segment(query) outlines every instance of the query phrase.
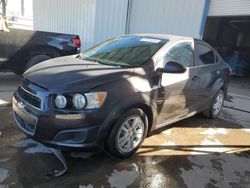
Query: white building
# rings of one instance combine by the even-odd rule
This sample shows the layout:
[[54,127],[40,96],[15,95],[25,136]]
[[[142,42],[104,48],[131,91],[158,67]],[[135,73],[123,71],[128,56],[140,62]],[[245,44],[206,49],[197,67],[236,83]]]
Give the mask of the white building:
[[85,49],[99,42],[116,35],[120,35],[130,33],[164,33],[190,36],[202,38],[205,28],[205,24],[208,16],[227,16],[250,15],[250,0],[34,0],[33,14],[34,26],[34,30],[50,31],[64,33],[72,33],[80,35],[84,49]]

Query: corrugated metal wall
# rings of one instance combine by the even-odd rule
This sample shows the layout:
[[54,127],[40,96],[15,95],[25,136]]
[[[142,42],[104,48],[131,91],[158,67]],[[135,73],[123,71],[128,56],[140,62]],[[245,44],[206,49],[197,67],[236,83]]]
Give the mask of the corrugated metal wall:
[[122,34],[125,34],[126,21],[127,9],[127,4],[128,0],[34,0],[34,30],[48,31],[64,33],[68,33],[77,34],[81,37],[82,45],[82,49],[88,48],[99,42],[111,37]]
[[127,11],[128,0],[97,0],[96,14],[95,27],[95,42],[99,42],[105,40],[114,36],[121,35],[125,34],[126,27],[126,23]]
[[95,25],[95,20],[96,0],[70,0],[72,1],[66,0],[34,0],[34,30],[57,32],[64,33],[77,34],[81,37],[83,49],[84,48],[94,45],[94,34],[93,36]]
[[205,0],[131,0],[131,6],[130,23],[128,29],[129,33],[146,33],[144,32],[153,33],[163,33],[180,35],[191,36],[199,38],[200,36],[200,31],[202,23],[203,12],[205,7]]
[[[125,34],[126,30],[129,33],[143,33],[147,32],[152,33],[165,33],[197,37],[199,38],[202,32],[201,31],[203,19],[202,20],[206,0],[34,0],[34,30],[50,31],[54,32],[78,34],[81,38],[82,44],[82,49],[88,48],[99,42],[111,37],[118,35]],[[128,9],[129,7],[129,19],[127,20]],[[128,2],[130,2],[130,6],[128,7]],[[128,28],[125,27],[128,22]]]
[[250,15],[250,0],[211,0],[209,10],[208,16],[229,16]]

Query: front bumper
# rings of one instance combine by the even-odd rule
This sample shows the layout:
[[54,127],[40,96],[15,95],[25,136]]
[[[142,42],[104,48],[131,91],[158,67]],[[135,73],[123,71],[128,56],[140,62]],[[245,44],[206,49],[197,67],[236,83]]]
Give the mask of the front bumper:
[[19,128],[27,135],[35,140],[44,144],[50,147],[62,148],[67,149],[89,149],[97,147],[97,139],[100,128],[100,125],[92,125],[90,122],[93,115],[89,114],[57,114],[40,111],[38,109],[34,108],[27,103],[15,92],[12,103],[13,108],[13,112],[14,118]]

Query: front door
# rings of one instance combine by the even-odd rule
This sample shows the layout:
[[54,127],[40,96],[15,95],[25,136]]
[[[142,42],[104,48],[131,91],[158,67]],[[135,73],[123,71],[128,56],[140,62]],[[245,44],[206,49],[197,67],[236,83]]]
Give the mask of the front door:
[[157,103],[157,109],[158,113],[157,124],[158,126],[162,126],[172,120],[176,118],[180,118],[194,111],[196,107],[197,102],[197,98],[195,90],[199,85],[197,78],[198,74],[198,70],[195,66],[194,50],[193,46],[193,41],[192,40],[188,41],[180,41],[175,43],[169,47],[163,60],[160,66],[165,67],[166,63],[170,62],[170,61],[179,63],[186,68],[186,72],[182,73],[163,73],[159,85]]

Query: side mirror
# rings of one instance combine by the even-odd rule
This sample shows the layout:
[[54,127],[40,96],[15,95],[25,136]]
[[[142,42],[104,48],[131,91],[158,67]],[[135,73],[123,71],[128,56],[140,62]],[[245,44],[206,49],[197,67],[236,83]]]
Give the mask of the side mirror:
[[167,62],[165,66],[165,68],[158,68],[157,71],[161,73],[175,73],[173,74],[184,73],[186,70],[186,68],[180,64],[179,63],[170,61],[171,62]]

